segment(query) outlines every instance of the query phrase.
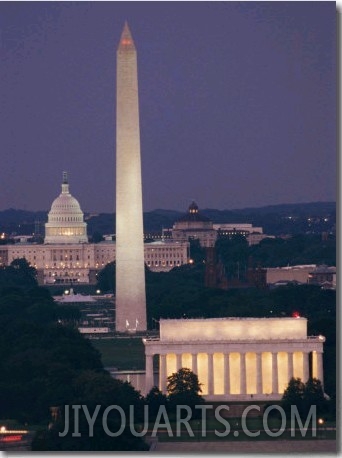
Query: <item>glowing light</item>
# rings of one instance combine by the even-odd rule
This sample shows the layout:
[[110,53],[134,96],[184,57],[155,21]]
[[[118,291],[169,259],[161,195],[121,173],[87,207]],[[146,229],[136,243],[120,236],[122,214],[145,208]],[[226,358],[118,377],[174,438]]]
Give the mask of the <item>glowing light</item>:
[[324,423],[324,419],[323,418],[319,418],[318,420],[318,424],[323,425]]
[[292,317],[296,318],[300,318],[300,316],[299,312],[296,311],[292,313]]
[[22,435],[14,435],[12,436],[7,436],[0,439],[2,443],[3,442],[12,442],[21,441],[22,439]]

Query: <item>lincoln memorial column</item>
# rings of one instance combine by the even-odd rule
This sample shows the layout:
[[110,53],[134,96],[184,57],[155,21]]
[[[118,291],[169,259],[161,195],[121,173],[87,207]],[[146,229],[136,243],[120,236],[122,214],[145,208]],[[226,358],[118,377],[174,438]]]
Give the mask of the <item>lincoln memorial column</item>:
[[181,370],[182,364],[182,355],[180,354],[176,354],[176,370],[177,372],[180,368]]
[[224,364],[223,368],[224,378],[224,394],[230,394],[230,373],[229,358],[229,354],[224,354]]
[[324,353],[316,351],[317,363],[317,379],[321,381],[322,385],[323,388],[324,386],[324,382],[323,363],[323,354]]
[[146,394],[149,393],[149,392],[154,385],[153,374],[153,355],[146,355],[146,363],[145,382],[145,388]]
[[309,355],[307,352],[303,352],[303,383],[306,383],[309,377],[309,361],[308,359]]
[[209,395],[214,394],[214,379],[213,360],[213,355],[212,353],[208,353],[208,393]]
[[246,368],[245,353],[240,353],[240,394],[246,394]]
[[277,394],[279,393],[278,380],[278,366],[277,353],[272,353],[272,393]]
[[197,358],[197,354],[192,354],[192,372],[196,374],[197,375],[198,375]]
[[166,355],[160,355],[160,391],[161,389],[162,393],[166,393],[166,388],[167,382],[166,377],[167,379],[166,368]]
[[293,352],[288,352],[288,379],[289,381],[292,377],[293,379]]
[[257,354],[256,352],[256,390],[257,394],[261,394],[263,391],[263,383],[262,364],[262,353],[258,352]]

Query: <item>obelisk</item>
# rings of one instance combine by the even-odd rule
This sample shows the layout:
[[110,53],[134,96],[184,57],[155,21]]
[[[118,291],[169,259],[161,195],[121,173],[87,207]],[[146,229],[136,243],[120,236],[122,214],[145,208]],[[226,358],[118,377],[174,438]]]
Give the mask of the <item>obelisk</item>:
[[117,51],[117,90],[116,127],[116,332],[133,332],[146,330],[146,306],[143,221],[140,140],[138,90],[137,65],[137,52],[128,26],[126,22],[125,24]]

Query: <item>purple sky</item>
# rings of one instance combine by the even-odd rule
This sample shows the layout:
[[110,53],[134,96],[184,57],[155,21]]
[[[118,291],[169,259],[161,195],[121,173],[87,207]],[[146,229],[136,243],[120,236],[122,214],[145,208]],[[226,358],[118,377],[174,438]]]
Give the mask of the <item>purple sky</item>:
[[0,210],[10,207],[31,210],[49,210],[53,199],[59,194],[63,170],[69,171],[71,192],[80,202],[83,211],[110,212],[115,209],[115,90],[116,50],[124,23],[127,18],[138,52],[138,63],[144,207],[145,212],[157,208],[185,210],[193,198],[201,208],[235,209],[273,204],[335,200],[336,173],[336,6],[334,2],[95,2],[0,2],[0,140],[1,156],[0,179]]

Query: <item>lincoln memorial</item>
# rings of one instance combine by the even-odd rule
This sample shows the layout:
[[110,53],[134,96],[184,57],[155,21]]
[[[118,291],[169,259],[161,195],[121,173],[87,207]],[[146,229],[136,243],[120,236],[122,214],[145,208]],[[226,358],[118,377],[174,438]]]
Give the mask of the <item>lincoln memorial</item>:
[[300,378],[305,382],[311,376],[323,381],[323,344],[326,338],[322,336],[307,336],[307,319],[300,317],[296,318],[224,318],[202,319],[160,319],[160,338],[144,338],[146,365],[146,394],[153,386],[153,356],[159,354],[159,389],[166,394],[167,377],[181,368],[188,368],[197,374],[202,387],[202,394],[206,400],[265,400],[280,400],[291,377]]

